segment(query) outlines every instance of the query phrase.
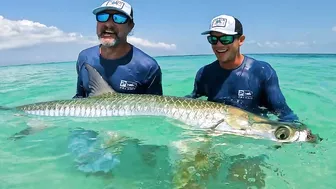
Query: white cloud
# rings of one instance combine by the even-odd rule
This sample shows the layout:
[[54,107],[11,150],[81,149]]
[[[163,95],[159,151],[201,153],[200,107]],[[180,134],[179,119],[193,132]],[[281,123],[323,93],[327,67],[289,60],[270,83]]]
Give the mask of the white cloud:
[[278,42],[274,41],[266,41],[264,44],[269,47],[274,48],[281,46],[282,45]]
[[[47,26],[43,24],[36,22],[28,20],[11,20],[7,19],[0,15],[0,50],[13,49],[15,48],[28,47],[40,44],[53,43],[69,43],[69,42],[85,44],[92,44],[90,45],[98,44],[98,40],[93,36],[84,36],[79,33],[67,33],[54,26]],[[129,38],[129,42],[135,45],[144,47],[164,49],[167,50],[176,49],[176,44],[167,44],[163,42],[154,42],[132,36]]]
[[334,26],[333,28],[332,26],[332,31],[336,32],[336,26]]
[[[298,41],[289,41],[285,43],[287,44],[285,45],[294,45],[298,47],[302,46],[306,46],[310,44],[308,42]],[[314,41],[311,43],[315,43],[315,41]]]
[[40,23],[27,20],[20,20],[14,21],[6,19],[2,16],[0,16],[0,50],[17,48],[24,47],[32,46],[43,43],[48,43],[53,42],[58,43],[67,42],[71,42],[84,40],[85,42],[92,43],[92,41],[86,40],[81,34],[73,33],[66,33],[62,31],[56,27],[52,26],[47,26]]
[[249,40],[251,41],[247,41],[244,43],[249,44],[254,44],[258,42],[254,40]]
[[256,46],[260,47],[274,48],[287,47],[289,46],[294,47],[292,46],[299,47],[307,46],[318,43],[315,41],[310,42],[300,41],[267,41],[261,42],[263,41],[249,40],[251,41],[246,41],[246,44],[251,45],[258,45]]
[[131,36],[132,37],[128,37],[128,42],[129,42],[134,45],[144,46],[146,47],[159,48],[168,49],[166,50],[176,49],[176,45],[174,44],[167,44],[163,42],[152,42],[145,39],[138,38]]

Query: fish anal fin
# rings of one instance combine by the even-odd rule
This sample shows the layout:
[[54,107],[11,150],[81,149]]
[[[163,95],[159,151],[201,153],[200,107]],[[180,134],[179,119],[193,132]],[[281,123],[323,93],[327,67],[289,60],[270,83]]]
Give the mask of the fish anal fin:
[[95,96],[101,96],[105,94],[108,94],[115,93],[115,92],[109,84],[105,81],[101,75],[95,68],[90,65],[86,63],[85,62],[85,67],[88,72],[89,81],[88,84],[90,91],[88,96],[90,97]]

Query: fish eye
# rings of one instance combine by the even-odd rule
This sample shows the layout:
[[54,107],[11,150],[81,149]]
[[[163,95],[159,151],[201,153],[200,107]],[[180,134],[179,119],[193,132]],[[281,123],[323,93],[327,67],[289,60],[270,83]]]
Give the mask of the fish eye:
[[290,132],[289,128],[285,127],[279,127],[275,132],[275,137],[280,140],[284,140],[288,139],[288,138],[290,134]]

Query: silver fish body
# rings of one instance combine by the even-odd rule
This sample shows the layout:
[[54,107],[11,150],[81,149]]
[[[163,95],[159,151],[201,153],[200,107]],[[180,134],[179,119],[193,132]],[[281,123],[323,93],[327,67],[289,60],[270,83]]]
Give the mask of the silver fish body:
[[46,102],[30,104],[17,107],[17,109],[33,115],[46,116],[96,117],[117,116],[139,116],[143,115],[148,116],[163,116],[178,120],[195,127],[200,128],[212,128],[216,126],[224,119],[226,119],[229,114],[230,109],[238,111],[240,110],[236,109],[223,104],[192,99],[168,96],[130,94],[112,93],[114,94],[105,94],[98,97],[82,98],[67,100],[63,100]]
[[[45,102],[26,105],[17,107],[17,109],[33,115],[46,116],[97,117],[132,116],[162,116],[177,120],[197,129],[211,129],[220,132],[257,138],[264,138],[280,142],[308,141],[310,133],[308,129],[302,129],[290,126],[289,124],[274,122],[240,109],[223,104],[201,100],[178,97],[151,95],[111,93],[93,97]],[[281,139],[280,134],[276,135],[280,128],[285,135]]]
[[116,92],[106,83],[95,69],[87,64],[86,68],[89,74],[89,84],[92,91],[88,98],[82,98],[35,103],[16,107],[16,109],[23,111],[27,113],[42,116],[70,116],[79,117],[134,116],[162,116],[178,120],[193,128],[200,129],[207,129],[230,134],[239,135],[256,138],[262,138],[279,142],[310,142],[316,140],[316,136],[311,133],[305,126],[298,127],[290,123],[283,123],[269,120],[260,116],[255,115],[244,110],[231,106],[220,103],[211,102],[203,100],[180,97],[143,94],[125,94]]

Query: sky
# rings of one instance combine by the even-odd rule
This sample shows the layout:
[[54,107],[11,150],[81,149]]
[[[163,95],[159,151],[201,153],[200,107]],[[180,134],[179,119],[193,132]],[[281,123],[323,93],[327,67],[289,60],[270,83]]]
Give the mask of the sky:
[[[336,16],[334,12],[336,5],[336,0],[321,0],[317,1],[305,0],[295,0],[269,1],[263,0],[255,1],[249,0],[233,1],[213,0],[209,1],[195,0],[171,0],[167,1],[149,0],[127,0],[133,6],[135,26],[131,36],[130,35],[128,41],[152,56],[211,54],[212,50],[205,37],[200,33],[208,29],[211,19],[217,15],[224,14],[235,16],[242,22],[246,39],[241,49],[242,53],[336,53]],[[91,46],[98,44],[96,33],[96,20],[91,11],[105,1],[101,0],[55,0],[51,1],[39,0],[25,0],[7,1],[1,1],[0,12],[0,65],[51,62],[76,61],[80,51]]]

